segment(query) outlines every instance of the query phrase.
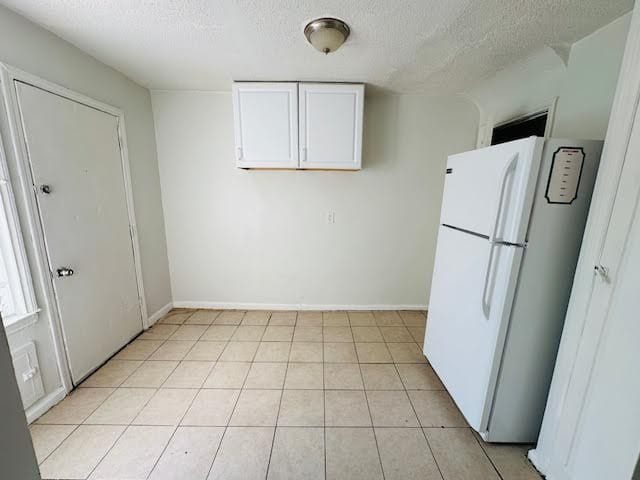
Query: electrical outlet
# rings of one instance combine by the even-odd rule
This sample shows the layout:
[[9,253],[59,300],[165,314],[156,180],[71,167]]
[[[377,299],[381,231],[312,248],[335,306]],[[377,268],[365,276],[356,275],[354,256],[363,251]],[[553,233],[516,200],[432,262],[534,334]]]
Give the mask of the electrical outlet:
[[330,211],[327,212],[327,223],[330,224],[335,224],[335,211],[330,210]]

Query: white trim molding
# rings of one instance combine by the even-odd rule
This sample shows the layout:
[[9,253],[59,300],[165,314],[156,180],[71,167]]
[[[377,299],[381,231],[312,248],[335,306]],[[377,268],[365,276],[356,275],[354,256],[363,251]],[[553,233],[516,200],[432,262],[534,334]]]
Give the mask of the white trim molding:
[[5,265],[5,273],[8,277],[10,293],[13,301],[14,313],[4,312],[3,320],[7,333],[11,333],[34,321],[32,317],[38,312],[29,264],[24,243],[24,237],[20,223],[13,188],[10,181],[9,168],[5,154],[4,144],[0,136],[0,208],[3,210],[7,237],[2,239],[2,254]]
[[64,386],[60,386],[41,399],[26,410],[25,413],[27,419],[27,423],[31,424],[50,409],[65,398],[67,394],[67,391]]
[[61,320],[49,268],[44,232],[39,219],[38,207],[32,186],[33,184],[29,157],[22,129],[15,82],[22,82],[76,102],[86,105],[114,116],[118,119],[118,128],[125,193],[136,274],[140,311],[141,330],[147,327],[148,316],[144,292],[141,264],[141,260],[133,202],[133,196],[127,147],[124,111],[8,65],[0,63],[0,81],[5,110],[9,144],[5,153],[16,174],[12,181],[17,205],[25,237],[31,239],[30,245],[25,245],[31,257],[33,283],[38,285],[42,298],[39,298],[41,313],[49,324],[64,392],[72,391],[73,385],[70,373]]
[[173,307],[173,303],[170,302],[148,317],[146,323],[146,328],[150,327],[167,314]]
[[209,309],[248,310],[262,310],[285,311],[295,310],[306,311],[383,311],[400,310],[407,311],[411,310],[416,311],[424,311],[428,309],[426,304],[370,304],[364,305],[346,304],[278,304],[256,303],[228,302],[192,301],[174,301],[173,306],[177,308]]
[[481,114],[481,119],[478,132],[477,147],[482,148],[490,146],[494,129],[504,125],[526,119],[542,112],[546,112],[547,116],[547,120],[545,129],[544,138],[551,138],[555,124],[556,111],[559,97],[555,96],[549,102],[532,109],[527,113],[516,116],[496,123],[492,114],[486,114],[481,107],[478,107]]
[[40,311],[38,308],[36,311],[21,315],[9,323],[5,324],[5,329],[7,336],[14,334],[32,325],[37,322]]

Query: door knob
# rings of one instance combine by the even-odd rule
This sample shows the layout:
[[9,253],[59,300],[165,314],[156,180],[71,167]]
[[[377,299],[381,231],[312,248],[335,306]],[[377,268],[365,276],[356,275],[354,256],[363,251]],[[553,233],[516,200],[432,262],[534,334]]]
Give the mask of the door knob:
[[45,194],[50,194],[52,190],[51,189],[50,185],[43,184],[40,188],[41,192]]
[[57,276],[60,277],[68,277],[73,275],[74,274],[74,270],[68,267],[62,267],[57,269]]

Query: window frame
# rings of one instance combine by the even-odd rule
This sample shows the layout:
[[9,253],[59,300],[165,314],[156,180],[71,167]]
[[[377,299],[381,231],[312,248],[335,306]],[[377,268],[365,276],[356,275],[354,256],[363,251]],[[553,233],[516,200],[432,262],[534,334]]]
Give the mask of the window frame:
[[28,259],[25,247],[16,204],[10,180],[9,171],[2,139],[0,137],[0,206],[6,218],[7,236],[1,231],[5,227],[0,223],[0,254],[5,264],[16,313],[2,318],[2,323],[7,333],[12,333],[37,320],[37,314],[39,310],[37,306]]

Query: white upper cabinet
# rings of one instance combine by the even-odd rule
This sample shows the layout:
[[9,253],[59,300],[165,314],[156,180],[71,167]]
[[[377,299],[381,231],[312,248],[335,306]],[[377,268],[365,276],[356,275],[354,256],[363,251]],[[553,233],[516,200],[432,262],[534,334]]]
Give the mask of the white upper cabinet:
[[361,166],[363,119],[364,84],[308,83],[262,83],[239,82],[233,84],[233,102],[235,122],[235,153],[238,168],[329,169],[360,170]]
[[307,169],[336,169],[357,170],[361,168],[364,84],[324,84],[302,83],[299,86],[299,124],[300,168]]
[[233,98],[235,122],[235,153],[238,167],[245,168],[298,168],[299,163],[298,134],[298,83],[246,83],[233,83]]

